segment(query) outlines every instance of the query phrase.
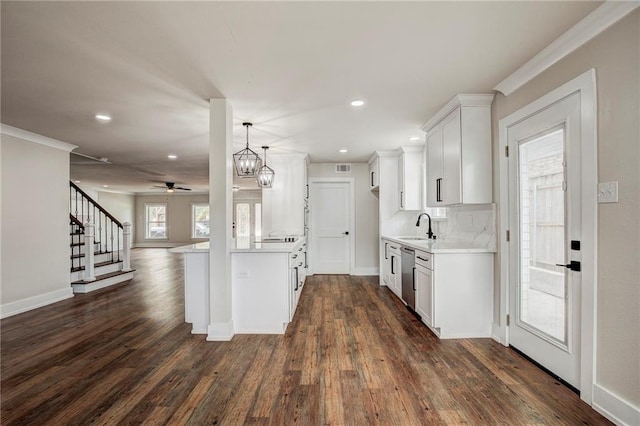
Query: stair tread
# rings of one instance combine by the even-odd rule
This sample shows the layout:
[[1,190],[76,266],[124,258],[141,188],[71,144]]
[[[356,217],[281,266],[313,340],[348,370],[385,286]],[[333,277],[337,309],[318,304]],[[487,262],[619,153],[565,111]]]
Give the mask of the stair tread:
[[117,276],[131,273],[135,271],[135,269],[131,269],[130,271],[117,271],[104,274],[96,276],[96,280],[92,281],[79,280],[71,283],[72,285],[75,284],[89,284],[94,283],[97,281],[104,280],[113,277]]
[[[106,261],[98,262],[94,264],[94,268],[96,268],[104,266],[108,266],[108,265],[121,263],[124,261],[122,260],[116,260],[110,261],[112,260],[108,260]],[[75,267],[71,268],[71,272],[75,272],[83,270],[85,270],[85,266],[81,266],[79,267]]]
[[[79,253],[81,254],[74,254],[71,256],[71,260],[72,259],[82,258],[86,256],[85,255],[84,253]],[[102,252],[94,252],[94,255],[99,255],[115,253],[110,251],[109,251],[106,251]]]

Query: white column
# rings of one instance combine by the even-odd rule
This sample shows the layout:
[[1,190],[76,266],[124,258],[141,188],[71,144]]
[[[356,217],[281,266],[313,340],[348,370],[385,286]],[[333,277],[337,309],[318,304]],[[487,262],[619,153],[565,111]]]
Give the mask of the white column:
[[94,247],[94,225],[87,221],[84,225],[84,248],[85,260],[84,281],[88,282],[96,280],[95,274],[95,270]]
[[226,99],[210,99],[209,170],[209,196],[211,225],[210,229],[209,276],[209,300],[210,322],[208,327],[207,340],[212,341],[228,341],[234,336],[234,330],[232,316],[231,281],[231,262],[230,249],[232,241],[232,160],[233,124],[232,107]]
[[122,271],[131,271],[130,258],[131,236],[131,224],[126,221],[123,225],[123,260]]

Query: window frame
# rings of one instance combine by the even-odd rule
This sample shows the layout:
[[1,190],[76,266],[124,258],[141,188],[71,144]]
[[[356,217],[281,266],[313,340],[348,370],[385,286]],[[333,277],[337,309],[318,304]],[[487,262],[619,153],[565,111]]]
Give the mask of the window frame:
[[[210,224],[211,210],[209,202],[191,202],[191,210],[190,214],[191,218],[191,240],[204,240],[209,239],[210,235]],[[195,230],[197,221],[195,217],[196,207],[202,207],[205,206],[209,209],[209,234],[205,237],[196,236]]]
[[[169,240],[168,214],[168,203],[161,203],[155,202],[153,203],[144,203],[145,209],[144,217],[145,235],[146,240]],[[149,209],[152,207],[157,207],[159,206],[164,207],[164,211],[165,221],[163,222],[154,221],[153,223],[164,223],[165,235],[164,237],[155,237],[151,236],[150,232]]]

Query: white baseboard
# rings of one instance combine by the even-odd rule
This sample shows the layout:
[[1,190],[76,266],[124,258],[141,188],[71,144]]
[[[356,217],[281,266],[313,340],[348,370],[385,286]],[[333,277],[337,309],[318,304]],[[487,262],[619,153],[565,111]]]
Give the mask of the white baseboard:
[[16,301],[4,304],[0,306],[0,318],[5,318],[51,304],[69,298],[74,297],[74,295],[71,287],[66,288],[43,294],[34,296]]
[[199,327],[193,326],[191,332],[191,334],[208,334],[208,332],[207,327],[201,328],[203,327]]
[[595,410],[617,425],[624,425],[633,426],[640,425],[640,407],[636,407],[599,385],[595,383],[594,388],[592,405]]
[[377,267],[360,267],[358,268],[354,268],[351,274],[351,275],[358,276],[375,276],[379,275],[379,268]]
[[229,341],[233,338],[234,334],[233,322],[231,321],[225,323],[213,323],[208,325],[208,332],[206,340],[209,341]]
[[134,271],[129,272],[104,279],[92,281],[87,283],[77,284],[71,284],[74,293],[84,294],[118,284],[126,282],[134,278]]

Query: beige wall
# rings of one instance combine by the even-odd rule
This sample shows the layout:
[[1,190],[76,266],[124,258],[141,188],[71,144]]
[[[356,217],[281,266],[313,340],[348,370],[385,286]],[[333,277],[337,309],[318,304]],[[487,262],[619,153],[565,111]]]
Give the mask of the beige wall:
[[[508,97],[498,94],[494,102],[494,155],[498,150],[497,121],[517,110],[591,68],[596,68],[598,103],[598,182],[619,181],[619,204],[598,204],[597,304],[596,383],[636,406],[640,407],[640,213],[640,176],[638,172],[640,165],[640,106],[640,11],[636,10],[622,21],[555,65]],[[499,193],[496,186],[494,194],[497,201]],[[497,173],[497,162],[494,169]]]
[[367,163],[351,163],[351,173],[335,173],[335,163],[313,163],[308,165],[308,178],[347,177],[354,177],[355,195],[355,273],[370,274],[377,274],[378,264],[379,233],[378,228],[378,200],[369,188],[369,168]]
[[4,314],[6,304],[30,298],[35,298],[56,292],[60,293],[71,292],[70,286],[69,187],[69,153],[64,151],[3,134],[0,142],[1,158],[1,187],[2,200],[1,213],[2,243],[1,302]]
[[111,214],[122,223],[128,222],[132,224],[132,235],[135,235],[135,196],[131,195],[99,191],[98,194],[97,202]]
[[[202,240],[203,239],[195,240],[191,238],[191,203],[208,203],[208,194],[195,194],[173,193],[175,194],[157,195],[139,195],[135,197],[134,245],[138,247],[167,247],[191,244]],[[167,203],[168,238],[165,240],[151,240],[145,239],[145,228],[144,224],[145,206],[146,203]]]

